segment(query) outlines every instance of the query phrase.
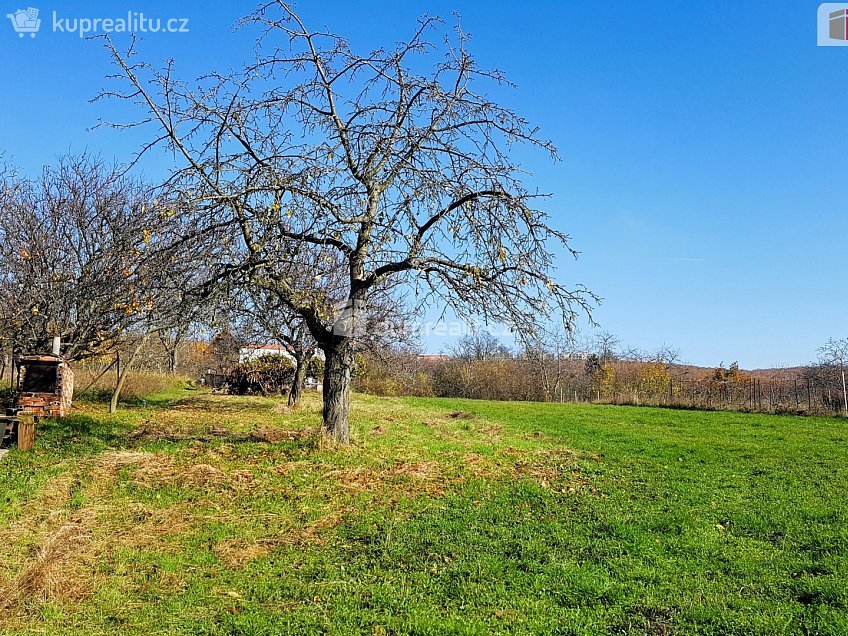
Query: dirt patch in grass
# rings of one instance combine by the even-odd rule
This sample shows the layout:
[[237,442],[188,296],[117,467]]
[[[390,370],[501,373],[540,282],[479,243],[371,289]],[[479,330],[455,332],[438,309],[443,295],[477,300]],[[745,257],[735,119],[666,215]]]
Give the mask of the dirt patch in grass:
[[207,419],[216,414],[232,414],[243,416],[247,412],[260,410],[265,411],[272,411],[278,405],[267,399],[242,396],[216,395],[200,395],[178,400],[167,409],[172,412],[177,412],[184,416],[187,412],[201,414]]
[[282,429],[269,425],[261,425],[256,427],[250,432],[249,436],[252,441],[276,444],[291,441],[302,440],[311,436],[309,432],[304,430],[290,430]]
[[230,488],[237,491],[243,491],[252,490],[256,485],[256,480],[251,470],[236,470],[230,476]]
[[188,421],[175,422],[168,418],[146,421],[128,435],[129,439],[137,442],[156,441],[164,441],[175,442],[191,440],[205,442],[219,440],[242,441],[250,441],[248,435],[236,432],[226,427],[217,424],[199,423],[194,424]]
[[638,608],[630,608],[627,613],[629,618],[628,627],[632,629],[633,627],[638,626],[645,630],[645,633],[651,636],[673,636],[678,633],[674,626],[674,612],[668,609],[648,607],[640,607]]

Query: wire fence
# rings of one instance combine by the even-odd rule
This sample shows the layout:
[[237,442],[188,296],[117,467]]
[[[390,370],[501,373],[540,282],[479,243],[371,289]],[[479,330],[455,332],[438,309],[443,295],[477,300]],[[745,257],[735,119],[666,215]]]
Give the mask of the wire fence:
[[752,379],[741,382],[730,382],[707,380],[670,379],[665,386],[613,388],[579,387],[560,387],[557,398],[562,402],[586,402],[716,410],[730,410],[771,413],[821,414],[827,416],[846,412],[845,392],[831,384],[810,378],[800,378],[788,380]]

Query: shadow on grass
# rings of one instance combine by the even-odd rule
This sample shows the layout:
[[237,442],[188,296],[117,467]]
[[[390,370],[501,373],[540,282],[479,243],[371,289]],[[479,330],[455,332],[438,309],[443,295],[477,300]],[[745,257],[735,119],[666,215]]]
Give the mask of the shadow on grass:
[[105,449],[126,446],[131,426],[125,422],[109,419],[100,419],[85,415],[73,415],[62,419],[46,419],[39,421],[36,431],[36,442],[38,447],[48,450],[62,452],[73,451],[74,454],[85,454],[99,452]]
[[[128,396],[119,400],[119,408],[137,408],[150,407],[163,408],[171,406],[185,400],[194,399],[185,395],[200,391],[196,386],[185,385],[185,387],[139,396]],[[111,391],[106,389],[91,389],[75,394],[75,401],[77,402],[100,406],[109,404],[111,399]]]
[[[46,419],[39,422],[37,430],[37,446],[44,450],[61,454],[88,455],[111,449],[141,448],[153,444],[170,444],[189,445],[193,443],[241,445],[250,444],[272,445],[281,452],[288,453],[318,450],[318,438],[307,431],[284,431],[273,429],[266,428],[245,432],[237,432],[221,427],[212,426],[200,430],[174,431],[147,428],[144,424],[136,426],[121,420],[109,418],[102,419],[84,415],[76,415],[57,420]],[[272,437],[275,430],[279,433],[291,433],[277,438]]]
[[318,437],[307,431],[278,431],[282,433],[292,433],[275,438],[268,435],[268,427],[246,432],[236,432],[223,427],[212,426],[202,430],[169,432],[158,429],[148,429],[142,426],[123,436],[127,445],[140,446],[151,443],[171,443],[175,444],[194,443],[239,445],[244,444],[269,444],[286,451],[303,450],[316,450],[318,446]]

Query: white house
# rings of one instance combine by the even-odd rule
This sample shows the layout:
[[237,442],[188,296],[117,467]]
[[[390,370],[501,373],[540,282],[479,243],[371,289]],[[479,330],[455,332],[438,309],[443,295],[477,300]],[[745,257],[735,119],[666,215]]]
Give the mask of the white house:
[[239,363],[243,364],[252,361],[271,356],[281,356],[286,358],[293,362],[295,361],[294,357],[289,352],[287,346],[280,344],[267,344],[263,345],[256,345],[241,348],[239,354]]
[[[239,352],[239,363],[244,364],[244,363],[270,356],[282,356],[294,363],[296,358],[291,354],[287,345],[277,344],[266,344],[264,345],[253,345],[241,348]],[[321,361],[325,361],[325,355],[322,349],[316,349],[313,354],[313,358]]]

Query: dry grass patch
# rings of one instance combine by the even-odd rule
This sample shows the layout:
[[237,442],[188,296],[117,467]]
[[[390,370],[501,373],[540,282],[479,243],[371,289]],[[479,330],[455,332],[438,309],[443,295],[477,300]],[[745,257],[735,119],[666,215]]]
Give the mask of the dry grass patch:
[[389,468],[378,468],[367,466],[352,468],[332,470],[323,474],[322,479],[329,480],[348,491],[363,492],[382,492],[392,496],[418,496],[423,495],[440,496],[444,495],[451,482],[456,482],[443,472],[440,465],[432,462],[417,462],[397,461]]
[[[426,410],[406,419],[403,409],[373,418],[362,430],[363,437],[384,435],[378,444],[389,442],[388,456],[376,457],[366,443],[344,448],[322,438],[302,412],[274,419],[269,412],[286,412],[269,401],[196,397],[168,409],[158,410],[129,435],[138,445],[155,440],[157,451],[115,450],[65,464],[67,470],[48,482],[43,493],[31,499],[7,536],[16,538],[0,550],[9,565],[0,566],[0,605],[18,615],[37,616],[39,601],[83,599],[94,591],[113,557],[122,550],[181,554],[197,542],[209,546],[222,565],[235,571],[282,548],[304,549],[330,543],[337,526],[367,510],[413,510],[416,506],[398,506],[399,502],[424,497],[441,498],[472,480],[530,480],[558,492],[574,492],[591,487],[579,477],[579,455],[566,450],[537,451],[500,446],[503,427],[485,418],[462,411]],[[185,573],[160,573],[160,588],[176,592],[186,588]],[[425,440],[407,444],[406,436],[451,440],[456,446],[430,451]],[[221,421],[214,416],[228,409],[242,416]],[[160,442],[186,441],[165,452]],[[272,446],[294,442],[295,450]],[[139,492],[126,486],[163,491]],[[422,416],[432,428],[421,428]],[[183,494],[180,487],[200,490]],[[253,442],[270,446],[245,445],[240,442]],[[207,523],[213,535],[206,539]]]
[[292,527],[269,536],[251,539],[237,538],[220,541],[213,547],[212,551],[225,566],[234,569],[242,569],[254,560],[268,556],[274,550],[281,547],[302,547],[312,545],[324,545],[330,532],[343,522],[346,515],[354,513],[355,509],[342,506],[336,509],[330,513],[296,527]]
[[[190,464],[178,462],[174,456],[167,454],[130,451],[119,451],[102,455],[93,474],[99,479],[114,478],[121,469],[132,468],[131,481],[137,486],[145,488],[160,488],[166,486],[175,486],[192,487],[207,490],[212,489],[231,488],[235,490],[246,490],[254,487],[255,481],[251,470],[237,470],[228,475],[225,471],[213,464],[202,462]],[[223,448],[221,453],[205,453],[210,458],[216,455],[226,457],[228,448]]]
[[585,476],[579,467],[579,460],[584,456],[599,462],[599,456],[592,454],[580,454],[567,449],[546,449],[529,452],[529,460],[518,460],[513,467],[513,474],[522,477],[529,477],[544,488],[549,488],[564,494],[574,494],[578,492],[586,492],[601,497],[605,497]]
[[175,481],[179,471],[173,457],[167,454],[132,451],[116,451],[103,454],[96,459],[96,464],[91,476],[96,480],[114,480],[122,470],[133,468],[132,481],[141,487],[155,487]]
[[166,507],[154,506],[137,503],[133,503],[119,509],[104,509],[98,519],[98,538],[106,544],[107,551],[119,547],[129,547],[134,549],[156,551],[173,552],[179,548],[171,539],[192,531],[196,522],[195,515],[189,503],[182,503]]
[[248,437],[244,434],[240,434],[223,425],[205,422],[188,420],[171,416],[162,416],[144,422],[128,435],[129,439],[136,441],[170,441],[174,442],[191,440],[204,441],[213,441],[217,439],[240,439],[247,441]]
[[224,484],[228,481],[227,475],[219,468],[210,464],[200,463],[188,467],[181,477],[181,482],[189,485],[193,487],[207,488],[211,486],[218,486]]
[[[30,604],[77,601],[90,597],[99,583],[101,566],[119,548],[174,551],[179,547],[168,543],[168,538],[191,530],[193,523],[192,509],[188,503],[168,507],[150,506],[135,502],[116,503],[114,487],[117,475],[124,469],[131,469],[133,483],[147,487],[179,482],[200,485],[227,481],[226,474],[212,466],[199,464],[184,470],[168,454],[128,451],[115,451],[72,465],[70,469],[48,481],[41,496],[32,499],[21,515],[6,531],[6,540],[0,550],[0,558],[7,564],[0,575],[0,608],[6,610],[0,617],[0,624],[9,626],[37,611]],[[162,581],[164,588],[176,590],[185,585],[178,575]],[[87,504],[74,510],[72,499],[79,490]],[[13,562],[18,568],[8,567]]]
[[29,601],[78,600],[87,597],[93,589],[93,578],[92,569],[98,553],[93,548],[91,530],[93,515],[84,512],[52,531],[37,545],[33,548],[32,555],[24,564],[22,569],[15,578],[0,587],[0,609],[9,610]]
[[254,560],[266,556],[278,545],[278,541],[268,539],[257,541],[250,541],[242,539],[223,540],[213,547],[213,552],[223,564],[232,569],[240,569],[244,567]]

